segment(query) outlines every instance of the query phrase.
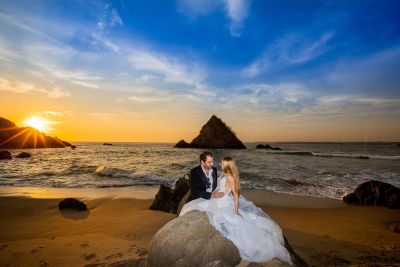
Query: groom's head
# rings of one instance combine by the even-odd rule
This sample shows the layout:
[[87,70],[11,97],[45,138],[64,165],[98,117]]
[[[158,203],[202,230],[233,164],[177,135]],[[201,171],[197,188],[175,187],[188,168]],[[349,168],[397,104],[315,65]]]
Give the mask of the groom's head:
[[212,168],[214,163],[213,158],[213,154],[211,152],[207,152],[207,151],[200,154],[200,163],[204,169],[208,170]]

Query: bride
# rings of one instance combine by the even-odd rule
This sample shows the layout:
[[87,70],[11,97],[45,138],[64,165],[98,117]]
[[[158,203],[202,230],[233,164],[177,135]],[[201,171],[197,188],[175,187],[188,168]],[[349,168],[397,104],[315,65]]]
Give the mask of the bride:
[[221,162],[223,173],[218,179],[216,192],[223,192],[224,196],[220,198],[215,198],[207,199],[199,198],[185,204],[178,216],[182,216],[186,213],[192,210],[199,210],[207,213],[210,223],[224,236],[233,242],[238,249],[242,259],[255,262],[262,262],[271,260],[275,258],[292,264],[289,252],[284,246],[284,241],[281,228],[267,215],[259,208],[254,205],[251,201],[240,195],[239,174],[236,162],[230,157],[225,157]]

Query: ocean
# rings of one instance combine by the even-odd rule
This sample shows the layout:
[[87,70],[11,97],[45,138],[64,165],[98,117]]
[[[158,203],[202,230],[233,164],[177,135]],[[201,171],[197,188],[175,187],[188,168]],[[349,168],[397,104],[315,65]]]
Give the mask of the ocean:
[[[248,149],[242,150],[220,149],[210,151],[214,153],[215,167],[219,168],[219,161],[225,156],[232,156],[238,164],[242,189],[254,189],[269,190],[299,195],[326,197],[340,199],[346,194],[353,191],[359,184],[370,179],[382,181],[400,187],[400,147],[395,143],[268,143],[274,147],[281,147],[281,151],[273,150],[256,149],[257,143],[245,143]],[[95,142],[75,142],[77,149],[65,148],[9,150],[15,157],[21,151],[31,152],[32,158],[5,160],[0,161],[0,186],[71,188],[100,188],[115,187],[173,185],[177,179],[189,173],[190,169],[198,164],[198,156],[204,149],[183,149],[173,148],[173,143],[114,143],[110,146]]]

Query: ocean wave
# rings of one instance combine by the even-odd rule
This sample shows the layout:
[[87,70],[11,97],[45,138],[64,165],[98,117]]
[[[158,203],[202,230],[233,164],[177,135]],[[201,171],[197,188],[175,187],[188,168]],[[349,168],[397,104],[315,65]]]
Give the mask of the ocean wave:
[[398,155],[383,155],[355,154],[333,153],[324,153],[305,151],[267,151],[266,153],[272,154],[285,155],[309,156],[326,157],[340,157],[345,158],[366,159],[370,159],[389,160],[400,160],[400,156]]
[[291,180],[283,180],[279,183],[267,183],[248,181],[241,181],[240,185],[241,189],[245,189],[266,190],[273,191],[278,193],[282,193],[298,195],[305,196],[324,197],[336,199],[341,200],[343,196],[351,192],[351,189],[349,188],[337,185],[329,186],[321,184],[317,184],[302,182],[293,179]]
[[[146,172],[132,172],[125,170],[115,168],[111,168],[104,166],[100,166],[96,169],[95,173],[100,176],[105,176],[115,178],[125,178],[129,179],[131,183],[123,184],[123,186],[138,185],[153,185],[168,184],[172,184],[172,180],[165,177]],[[108,185],[111,187],[120,186],[122,185],[118,183],[113,185]]]

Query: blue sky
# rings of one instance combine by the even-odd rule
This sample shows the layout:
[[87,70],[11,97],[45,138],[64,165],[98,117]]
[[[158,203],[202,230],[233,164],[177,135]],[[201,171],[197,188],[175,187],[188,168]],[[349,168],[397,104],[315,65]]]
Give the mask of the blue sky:
[[[246,140],[316,140],[359,140],[367,138],[377,140],[397,140],[400,135],[400,65],[400,1],[265,1],[234,0],[123,1],[20,1],[2,1],[0,5],[0,93],[3,97],[0,103],[8,110],[2,110],[4,116],[19,118],[15,109],[21,110],[25,99],[43,99],[42,106],[31,106],[31,113],[46,115],[53,114],[52,121],[71,125],[67,118],[91,117],[94,122],[114,123],[119,131],[123,120],[136,120],[138,128],[149,128],[155,131],[170,129],[168,137],[145,139],[156,141],[172,141],[182,135],[190,139],[213,113],[219,115]],[[104,130],[104,136],[112,133]]]

